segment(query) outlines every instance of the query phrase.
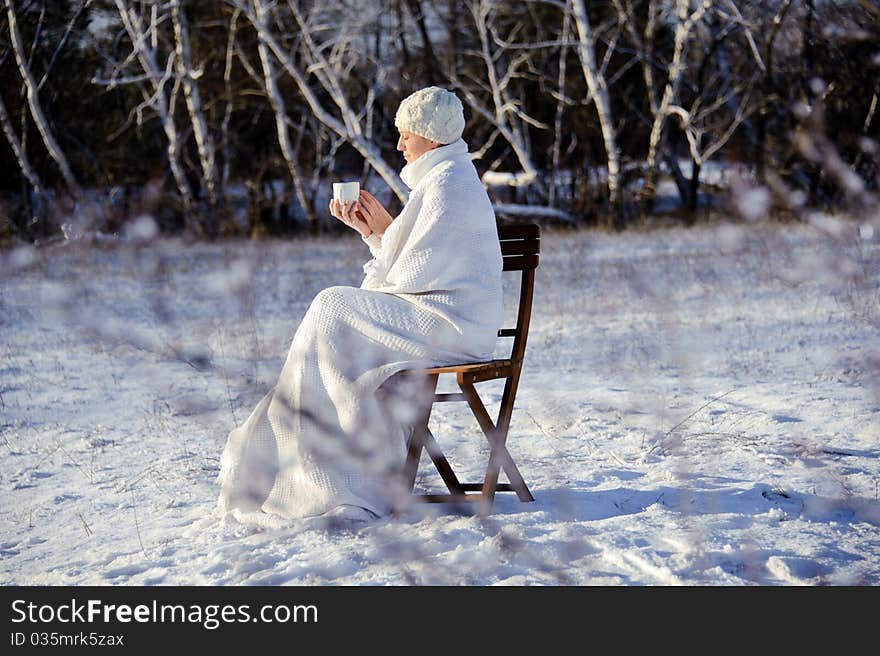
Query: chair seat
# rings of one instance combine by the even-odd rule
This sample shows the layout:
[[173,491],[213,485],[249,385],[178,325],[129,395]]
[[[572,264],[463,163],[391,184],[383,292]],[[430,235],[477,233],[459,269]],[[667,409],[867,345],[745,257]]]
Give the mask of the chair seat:
[[510,359],[498,359],[488,361],[440,366],[414,370],[407,370],[405,375],[420,375],[424,376],[455,373],[459,382],[472,383],[509,377],[513,372],[515,362]]

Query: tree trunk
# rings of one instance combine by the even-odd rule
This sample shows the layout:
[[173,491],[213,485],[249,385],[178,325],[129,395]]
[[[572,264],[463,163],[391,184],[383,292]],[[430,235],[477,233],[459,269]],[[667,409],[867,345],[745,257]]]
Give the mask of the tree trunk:
[[82,198],[82,190],[71,169],[66,157],[57,142],[41,107],[38,96],[38,85],[25,59],[22,40],[17,21],[14,4],[14,0],[5,0],[9,25],[10,38],[15,58],[25,85],[30,112],[49,154],[58,165],[67,186],[72,195],[77,199]]
[[649,139],[644,186],[641,195],[641,212],[643,220],[651,211],[656,193],[656,184],[658,156],[661,150],[665,124],[669,109],[677,97],[682,73],[684,69],[684,55],[690,31],[694,24],[711,5],[711,0],[705,0],[691,15],[689,7],[689,0],[677,0],[677,23],[675,31],[673,57],[669,67],[668,77],[662,97],[657,107]]
[[416,23],[423,44],[424,58],[427,64],[426,77],[426,81],[428,85],[442,84],[448,81],[442,70],[435,53],[427,28],[421,0],[407,0],[408,7]]
[[215,149],[207,126],[198,87],[193,77],[189,32],[186,16],[181,6],[181,0],[173,0],[171,7],[175,38],[176,56],[175,65],[183,85],[184,95],[194,134],[208,198],[212,206],[217,204],[217,174],[215,160]]
[[548,195],[548,205],[554,208],[556,201],[556,195],[558,182],[557,178],[559,170],[562,133],[562,119],[564,108],[563,98],[566,80],[567,67],[566,62],[568,50],[566,43],[568,42],[570,29],[568,14],[563,14],[562,22],[561,41],[558,70],[557,87],[559,91],[554,120],[554,139],[551,154],[551,172],[552,178],[549,182]]
[[[258,42],[258,50],[263,70],[267,95],[274,111],[276,122],[276,129],[282,154],[288,166],[298,201],[309,221],[313,224],[317,219],[314,209],[307,200],[298,163],[298,150],[293,147],[287,125],[289,121],[284,100],[277,86],[275,69],[271,54],[264,39],[260,38]],[[267,28],[267,18],[262,3],[256,2],[256,17],[259,22],[261,35]]]
[[774,73],[774,43],[784,21],[787,13],[792,6],[793,0],[785,0],[777,10],[773,18],[769,36],[765,45],[765,51],[764,55],[765,67],[761,85],[762,97],[762,105],[759,111],[756,129],[756,151],[754,156],[757,162],[757,176],[759,181],[765,182],[765,171],[767,155],[766,150],[767,132],[770,112],[775,111],[768,99],[773,98],[777,91]]
[[619,178],[620,168],[620,156],[617,144],[609,93],[605,78],[597,64],[595,52],[595,40],[583,0],[570,0],[579,36],[578,52],[588,89],[593,98],[598,116],[606,153],[608,172],[607,182],[609,202],[613,216],[612,220],[615,227],[621,227]]
[[43,193],[43,186],[37,174],[33,169],[28,159],[25,151],[15,132],[4,103],[2,97],[0,97],[0,123],[25,178],[38,193]]
[[227,193],[230,171],[229,134],[229,126],[231,119],[233,105],[231,80],[233,57],[235,49],[237,24],[241,11],[236,7],[230,20],[225,57],[224,77],[223,75],[225,99],[224,113],[221,125],[221,145],[223,161],[220,183],[223,194]]

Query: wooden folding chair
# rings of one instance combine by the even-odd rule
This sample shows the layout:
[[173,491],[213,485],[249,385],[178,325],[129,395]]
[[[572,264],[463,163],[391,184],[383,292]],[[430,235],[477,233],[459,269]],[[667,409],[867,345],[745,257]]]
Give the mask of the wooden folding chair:
[[[503,260],[503,271],[521,271],[519,303],[515,328],[504,328],[498,331],[498,337],[513,337],[510,358],[400,372],[396,375],[423,377],[431,403],[420,409],[409,444],[404,473],[406,488],[412,493],[420,464],[422,449],[426,450],[449,490],[449,494],[413,494],[417,500],[427,502],[445,502],[480,501],[479,513],[484,516],[491,511],[496,491],[513,491],[521,502],[529,502],[534,500],[506,445],[528,337],[536,268],[539,262],[540,242],[540,226],[536,224],[500,225],[498,230]],[[433,404],[439,402],[466,402],[490,445],[490,453],[483,483],[461,483],[428,426]],[[497,420],[493,422],[476,389],[474,384],[498,379],[506,379]],[[454,373],[460,392],[436,394],[439,376]],[[498,483],[501,469],[507,474],[509,483]]]

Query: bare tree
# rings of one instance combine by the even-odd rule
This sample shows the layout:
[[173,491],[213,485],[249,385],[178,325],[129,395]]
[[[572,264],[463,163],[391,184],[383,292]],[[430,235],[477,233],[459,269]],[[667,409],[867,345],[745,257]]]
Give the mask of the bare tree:
[[[679,119],[679,126],[686,139],[691,160],[691,176],[688,182],[678,169],[675,152],[668,152],[667,157],[683,202],[688,211],[688,220],[692,222],[697,209],[700,172],[703,165],[722,149],[742,125],[754,143],[754,135],[749,122],[749,112],[751,91],[760,74],[740,75],[735,83],[732,79],[725,44],[733,33],[743,32],[747,41],[751,41],[749,28],[743,26],[741,14],[736,16],[737,20],[723,22],[720,13],[716,11],[707,22],[707,29],[695,30],[695,51],[699,53],[699,60],[695,56],[690,79],[691,101],[668,105],[667,112]],[[764,63],[757,57],[758,71]],[[739,10],[731,3],[736,14]]]
[[[542,183],[538,168],[533,161],[528,133],[528,125],[543,129],[550,128],[529,115],[515,96],[512,82],[519,76],[520,67],[527,65],[529,57],[524,53],[517,53],[501,40],[493,24],[493,17],[497,3],[493,0],[470,0],[468,6],[479,41],[479,50],[475,53],[481,61],[486,81],[471,77],[461,78],[456,71],[449,71],[448,76],[463,96],[465,101],[474,112],[493,126],[495,133],[486,141],[489,146],[499,134],[510,146],[522,171],[515,174],[497,174],[493,171],[484,172],[483,181],[488,184],[500,185],[505,184],[516,187]],[[489,101],[483,101],[475,89],[488,96]],[[476,158],[482,157],[482,151],[477,151]],[[503,70],[499,70],[499,62],[503,63]]]
[[30,163],[24,148],[16,133],[12,124],[2,97],[0,95],[0,123],[9,144],[12,149],[18,163],[24,176],[38,194],[43,192],[43,185],[39,177]]
[[31,115],[49,154],[57,164],[68,188],[72,195],[78,199],[82,197],[82,189],[73,173],[66,157],[54,136],[48,120],[44,113],[38,96],[39,86],[32,72],[25,56],[24,47],[18,24],[14,0],[5,0],[12,48],[23,82],[26,88],[28,105]]
[[[332,131],[343,137],[365,158],[401,201],[405,200],[408,194],[395,169],[386,162],[377,146],[364,136],[359,116],[351,107],[344,91],[340,72],[325,58],[321,49],[304,41],[303,53],[309,63],[309,72],[315,72],[322,94],[327,94],[336,110],[328,108],[310,84],[307,73],[296,62],[292,54],[282,43],[279,37],[268,26],[261,23],[257,11],[266,13],[268,4],[263,0],[227,0],[235,7],[239,8],[258,32],[259,37],[273,53],[283,68],[295,83],[301,95],[318,121]],[[296,15],[302,16],[297,3],[289,0],[288,6],[297,8]],[[346,31],[337,25],[337,32],[345,38]],[[346,54],[343,49],[335,54],[337,58]],[[311,29],[304,29],[303,33],[310,33]]]
[[756,125],[756,151],[755,155],[757,172],[760,179],[764,179],[767,154],[768,126],[771,114],[779,114],[781,105],[783,100],[776,83],[775,54],[775,44],[787,15],[792,8],[793,0],[783,0],[773,13],[770,23],[762,33],[765,37],[762,44],[762,61],[764,62],[760,103]]
[[[284,169],[283,203],[294,196],[311,223],[329,175],[359,171],[364,182],[377,173],[389,186],[393,202],[407,197],[394,147],[393,113],[403,94],[421,86],[436,83],[454,89],[465,104],[474,158],[500,214],[569,221],[577,211],[588,221],[600,206],[614,226],[623,227],[628,187],[637,172],[646,171],[637,197],[644,217],[653,210],[661,170],[668,168],[690,220],[707,191],[706,162],[727,157],[755,165],[765,184],[774,173],[816,202],[840,202],[840,187],[797,145],[798,101],[815,103],[814,78],[823,78],[830,130],[848,134],[841,154],[873,186],[877,159],[865,143],[873,143],[880,95],[872,36],[878,10],[872,2],[825,3],[784,0],[611,0],[602,4],[576,0],[450,0],[433,4],[422,0],[325,0],[227,0],[214,4],[175,0],[74,0],[54,5],[42,0],[2,0],[0,14],[8,55],[0,54],[3,79],[10,82],[0,99],[0,123],[9,146],[0,157],[14,172],[5,188],[42,189],[57,178],[73,197],[98,180],[145,183],[157,168],[144,153],[166,162],[177,214],[195,234],[205,234],[208,203],[231,207],[240,184],[256,192],[258,212],[267,194],[278,194],[266,181]],[[101,97],[70,93],[72,61],[85,61],[95,83],[115,92]],[[68,144],[92,143],[91,160]],[[590,202],[597,191],[608,204]]]
[[196,79],[201,74],[194,70],[191,54],[188,22],[180,0],[171,0],[171,13],[175,39],[175,65],[178,77],[183,87],[185,100],[193,130],[199,156],[205,188],[211,204],[216,206],[218,184],[213,141],[209,132]]
[[[312,222],[316,219],[314,209],[306,196],[302,181],[303,177],[298,162],[299,151],[292,143],[288,129],[289,120],[284,99],[278,88],[274,57],[263,39],[259,37],[258,46],[258,51],[263,70],[263,76],[266,92],[274,112],[279,144],[293,183],[299,204]],[[258,33],[263,34],[268,31],[268,17],[263,3],[256,1],[255,6],[256,16],[259,23]]]
[[[149,24],[145,24],[144,19],[138,11],[125,0],[113,0],[132,45],[132,53],[121,66],[114,70],[109,81],[95,81],[111,87],[121,83],[148,83],[143,89],[144,102],[134,111],[139,114],[148,106],[156,112],[166,137],[166,150],[170,168],[183,203],[187,223],[200,235],[203,231],[200,222],[193,220],[194,201],[181,157],[181,138],[174,117],[175,89],[169,94],[166,90],[167,83],[174,78],[175,52],[171,51],[167,54],[164,66],[159,66],[159,37],[160,23],[165,21],[167,16],[159,14],[159,5],[153,4],[150,8]],[[139,62],[142,73],[131,77],[120,76],[121,71],[133,58]]]
[[608,171],[608,190],[609,202],[615,217],[619,211],[620,191],[619,177],[620,173],[620,158],[608,85],[604,75],[597,62],[594,35],[583,0],[570,0],[571,7],[579,37],[577,49],[586,83],[596,109],[604,141]]
[[551,167],[552,177],[548,192],[548,205],[555,206],[558,183],[557,177],[560,170],[561,146],[563,135],[563,126],[562,121],[566,104],[570,102],[564,95],[567,77],[567,64],[568,44],[570,37],[570,17],[568,12],[563,12],[562,17],[561,41],[558,62],[556,102],[553,131],[554,138],[551,150]]
[[643,217],[651,210],[656,193],[656,181],[658,165],[658,157],[661,151],[666,120],[675,110],[671,109],[677,104],[679,90],[686,62],[686,51],[691,31],[713,4],[710,0],[704,0],[691,12],[689,0],[676,0],[674,48],[668,70],[667,79],[662,96],[657,105],[649,138],[645,169],[645,179],[641,195]]
[[428,30],[423,0],[406,0],[407,7],[413,19],[416,23],[422,44],[423,52],[423,58],[426,64],[425,75],[426,82],[430,85],[441,84],[449,78],[445,73],[435,51],[435,47]]
[[232,76],[233,63],[236,49],[236,39],[240,10],[235,9],[230,18],[225,54],[225,59],[223,79],[225,101],[224,112],[221,127],[221,144],[223,160],[220,183],[225,194],[229,182],[230,170],[229,126],[231,120],[233,107]]
[[648,0],[647,7],[647,15],[643,32],[639,32],[634,6],[632,0],[612,0],[618,15],[618,23],[622,25],[632,43],[641,65],[646,97],[652,116],[656,116],[658,103],[655,78],[654,50],[654,36],[656,28],[656,20],[658,12],[657,0]]

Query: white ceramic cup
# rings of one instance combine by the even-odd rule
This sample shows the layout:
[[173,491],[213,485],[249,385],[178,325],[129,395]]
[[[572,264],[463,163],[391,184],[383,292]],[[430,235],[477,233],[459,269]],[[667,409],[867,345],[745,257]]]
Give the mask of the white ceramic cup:
[[333,198],[343,204],[346,201],[352,202],[358,200],[360,189],[359,182],[355,181],[353,182],[341,182],[333,183]]

